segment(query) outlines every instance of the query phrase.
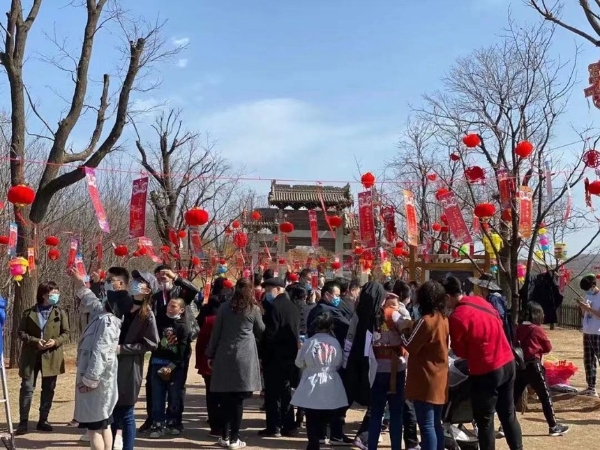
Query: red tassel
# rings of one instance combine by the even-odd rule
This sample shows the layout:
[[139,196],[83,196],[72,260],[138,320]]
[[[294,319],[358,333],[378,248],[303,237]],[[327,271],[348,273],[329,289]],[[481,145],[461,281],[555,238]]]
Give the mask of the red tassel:
[[592,206],[591,199],[591,195],[589,191],[589,180],[586,176],[584,183],[585,193],[585,200],[586,206],[591,208]]

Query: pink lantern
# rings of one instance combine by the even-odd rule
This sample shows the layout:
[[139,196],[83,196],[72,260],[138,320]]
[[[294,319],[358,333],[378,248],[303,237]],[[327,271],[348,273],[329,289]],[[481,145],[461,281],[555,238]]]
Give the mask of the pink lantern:
[[524,264],[518,264],[516,269],[517,273],[517,277],[520,279],[524,279],[526,275],[526,268]]
[[27,274],[27,270],[29,265],[28,260],[22,257],[17,257],[10,260],[9,265],[10,270],[10,274],[14,281],[19,282],[23,279],[23,275]]

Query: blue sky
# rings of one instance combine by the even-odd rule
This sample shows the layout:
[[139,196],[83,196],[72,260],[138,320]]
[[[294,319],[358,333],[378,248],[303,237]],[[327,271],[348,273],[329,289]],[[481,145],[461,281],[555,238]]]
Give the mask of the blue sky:
[[[359,177],[355,156],[366,170],[381,173],[386,161],[392,158],[409,111],[409,103],[418,104],[423,93],[441,87],[440,79],[456,58],[480,46],[495,42],[506,23],[509,4],[515,20],[525,23],[538,18],[521,0],[430,0],[408,1],[386,0],[222,0],[218,1],[182,0],[168,2],[156,0],[126,0],[127,7],[134,13],[168,20],[164,32],[171,45],[187,42],[187,48],[173,60],[160,65],[152,76],[160,76],[163,81],[159,89],[135,98],[140,104],[149,105],[166,102],[171,106],[184,108],[188,126],[210,133],[218,142],[218,151],[237,164],[244,164],[249,177],[303,180],[308,182],[333,180],[352,181]],[[68,92],[68,83],[60,72],[50,70],[35,59],[34,52],[43,52],[47,43],[40,30],[51,31],[54,23],[58,33],[76,43],[79,36],[82,12],[60,7],[68,0],[45,0],[28,49],[33,55],[27,66],[27,78],[45,114],[55,121],[62,105],[46,88],[51,85]],[[575,140],[570,123],[582,128],[593,121],[600,111],[589,107],[582,94],[587,65],[595,59],[592,46],[579,42],[585,46],[578,65],[581,76],[554,144],[558,146]],[[93,68],[97,80],[103,70],[111,70],[115,56],[115,36],[105,33],[98,37]],[[554,51],[563,58],[571,58],[575,40],[572,35],[559,30]],[[80,146],[86,135],[86,122],[78,130],[73,143]],[[263,194],[269,190],[269,181],[249,184]],[[582,22],[574,5],[568,18],[577,23]],[[132,148],[129,137],[125,142],[126,148]],[[7,88],[2,80],[0,94]]]

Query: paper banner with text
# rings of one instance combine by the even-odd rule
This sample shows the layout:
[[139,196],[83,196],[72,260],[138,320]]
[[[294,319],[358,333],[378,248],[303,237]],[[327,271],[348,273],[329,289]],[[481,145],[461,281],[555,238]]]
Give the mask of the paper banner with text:
[[509,177],[509,172],[505,169],[499,169],[497,173],[498,186],[499,190],[500,204],[502,209],[507,209],[511,208],[511,198],[514,191],[514,184],[513,179]]
[[375,248],[377,244],[374,221],[373,197],[371,191],[364,191],[358,193],[359,220],[360,240],[363,248]]
[[193,255],[199,258],[203,258],[204,254],[202,246],[201,234],[198,227],[191,227],[189,228],[191,248]]
[[392,206],[385,206],[381,208],[381,215],[383,220],[384,226],[384,232],[385,238],[389,243],[393,243],[397,237],[397,232],[395,222],[395,208]]
[[318,233],[317,214],[315,210],[312,209],[308,211],[311,236],[311,246],[315,249],[319,247],[319,237]]
[[94,169],[89,167],[85,167],[85,174],[89,193],[92,204],[94,208],[97,219],[101,230],[106,233],[110,233],[110,229],[106,214],[102,205],[97,185],[97,181]]
[[144,237],[146,233],[146,209],[148,186],[148,177],[133,180],[130,207],[129,234],[129,238],[137,238]]
[[417,217],[414,195],[411,191],[407,190],[403,190],[403,195],[406,219],[407,239],[409,245],[416,247],[419,245],[419,237]]
[[9,236],[8,253],[11,257],[15,257],[17,252],[18,229],[18,227],[17,223],[11,222],[9,226]]
[[461,244],[465,244],[473,242],[472,237],[461,210],[456,197],[453,192],[450,191],[439,196],[438,200],[444,211],[448,224],[448,226],[455,240]]
[[521,186],[519,190],[519,209],[520,213],[519,228],[519,232],[524,239],[530,238],[532,234],[533,214],[533,192],[531,188],[527,186]]

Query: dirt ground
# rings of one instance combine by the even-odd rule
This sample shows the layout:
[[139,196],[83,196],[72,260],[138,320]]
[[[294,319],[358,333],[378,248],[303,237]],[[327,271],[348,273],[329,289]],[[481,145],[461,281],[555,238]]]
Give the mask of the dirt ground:
[[[550,447],[554,450],[578,448],[585,449],[594,448],[600,438],[600,401],[582,397],[564,396],[554,400],[559,420],[573,428],[565,437],[554,438],[547,436],[547,426],[537,402],[530,402],[528,412],[519,416],[524,438],[524,448],[528,450],[545,450]],[[80,431],[64,426],[72,418],[74,390],[74,360],[75,350],[73,346],[68,349],[67,374],[59,377],[54,404],[50,417],[51,423],[55,424],[55,433],[47,434],[33,432],[16,440],[16,449],[39,449],[90,448],[78,441]],[[185,425],[186,429],[183,435],[175,439],[150,440],[139,437],[135,448],[144,449],[175,448],[185,449],[200,448],[216,448],[214,439],[207,436],[206,414],[202,379],[191,368],[188,380],[188,391],[186,399]],[[253,398],[246,403],[242,435],[250,449],[303,449],[306,445],[304,433],[298,439],[259,439],[255,433],[264,426],[264,414],[259,411],[261,399]],[[584,387],[581,335],[578,331],[557,329],[548,332],[556,349],[553,354],[556,358],[571,360],[581,369],[571,382],[576,388]],[[17,370],[8,370],[8,380],[11,408],[14,423],[18,421],[18,394],[20,381]],[[354,409],[349,414],[348,434],[355,430],[364,413],[362,409]],[[36,392],[30,418],[34,429],[39,403],[39,391]],[[140,423],[145,418],[143,397],[137,405],[136,417]],[[390,448],[388,437],[384,434],[384,441],[379,448]],[[503,440],[497,442],[497,448],[503,450],[508,448]],[[6,428],[5,416],[0,413],[0,427]]]

